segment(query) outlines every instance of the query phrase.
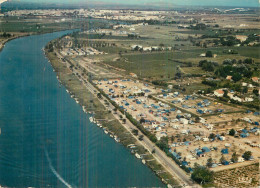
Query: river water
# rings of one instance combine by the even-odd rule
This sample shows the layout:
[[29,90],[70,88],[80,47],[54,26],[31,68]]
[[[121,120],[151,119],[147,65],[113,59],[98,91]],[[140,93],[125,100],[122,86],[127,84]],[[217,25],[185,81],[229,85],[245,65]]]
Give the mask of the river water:
[[42,49],[48,41],[64,35],[68,31],[64,31],[54,33],[27,37],[16,39],[7,43],[0,55],[0,126],[1,130],[0,141],[0,185],[11,187],[134,187],[153,187],[164,186],[161,182],[148,167],[142,164],[140,160],[136,159],[127,149],[113,140],[100,129],[90,123],[87,115],[83,112],[81,107],[69,96],[64,87],[60,88],[56,76],[44,55]]

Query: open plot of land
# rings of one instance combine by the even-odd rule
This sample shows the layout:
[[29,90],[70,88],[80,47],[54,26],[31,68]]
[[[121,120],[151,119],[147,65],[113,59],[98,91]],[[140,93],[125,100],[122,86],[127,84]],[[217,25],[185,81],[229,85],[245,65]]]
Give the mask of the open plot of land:
[[214,182],[218,187],[240,187],[259,187],[259,164],[255,163],[247,166],[234,168],[225,170],[218,172],[215,173]]
[[[128,74],[132,72],[136,74],[138,77],[145,78],[152,78],[154,77],[155,79],[162,78],[173,78],[175,74],[177,71],[177,66],[181,64],[171,60],[175,57],[174,53],[152,53],[147,54],[143,53],[144,54],[127,55],[123,55],[119,60],[115,61],[106,61],[104,62],[112,66],[118,67],[125,70]],[[175,55],[179,55],[181,54],[177,54]]]

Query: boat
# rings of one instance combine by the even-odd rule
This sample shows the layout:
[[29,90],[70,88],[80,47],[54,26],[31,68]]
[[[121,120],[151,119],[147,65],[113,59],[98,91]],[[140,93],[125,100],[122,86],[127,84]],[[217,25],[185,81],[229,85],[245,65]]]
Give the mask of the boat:
[[107,134],[108,134],[108,131],[105,130],[104,133]]
[[90,122],[93,122],[93,117],[89,117]]
[[136,158],[140,159],[142,157],[137,153],[135,153]]
[[120,142],[120,140],[116,135],[114,138],[116,142]]
[[146,162],[143,158],[142,163],[145,164],[146,164]]

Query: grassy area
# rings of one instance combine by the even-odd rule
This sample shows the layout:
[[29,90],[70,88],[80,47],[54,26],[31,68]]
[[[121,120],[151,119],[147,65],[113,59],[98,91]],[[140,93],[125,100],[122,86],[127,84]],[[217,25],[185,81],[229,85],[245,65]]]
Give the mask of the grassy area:
[[173,78],[175,74],[177,71],[177,66],[181,64],[170,60],[175,58],[175,55],[179,57],[179,54],[170,52],[163,52],[161,53],[141,53],[129,55],[127,54],[122,55],[120,59],[116,61],[110,60],[106,60],[105,63],[106,63],[113,66],[121,68],[126,70],[126,74],[132,72],[138,75],[139,77],[144,78],[152,78],[156,79],[161,78]]
[[79,28],[88,28],[89,26],[93,27],[98,26],[96,27],[104,26],[105,21],[99,20],[89,19],[86,23],[86,20],[80,19],[71,19],[63,21],[59,19],[50,18],[36,19],[28,19],[13,17],[12,18],[8,17],[2,17],[4,18],[0,18],[0,32],[10,32],[31,33],[45,33],[57,31],[62,30],[72,29]]

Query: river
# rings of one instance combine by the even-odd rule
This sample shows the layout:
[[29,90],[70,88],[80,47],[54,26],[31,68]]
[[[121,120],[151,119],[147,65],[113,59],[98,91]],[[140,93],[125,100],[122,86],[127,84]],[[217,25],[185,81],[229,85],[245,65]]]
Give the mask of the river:
[[13,40],[7,43],[0,55],[0,126],[1,130],[0,141],[0,185],[11,187],[131,187],[153,187],[164,186],[151,170],[134,157],[127,149],[113,140],[100,129],[90,123],[87,115],[83,112],[81,107],[69,96],[64,87],[60,87],[52,68],[45,56],[42,50],[46,43],[67,33],[68,31],[25,37]]

